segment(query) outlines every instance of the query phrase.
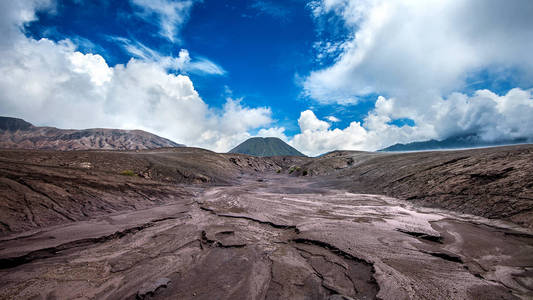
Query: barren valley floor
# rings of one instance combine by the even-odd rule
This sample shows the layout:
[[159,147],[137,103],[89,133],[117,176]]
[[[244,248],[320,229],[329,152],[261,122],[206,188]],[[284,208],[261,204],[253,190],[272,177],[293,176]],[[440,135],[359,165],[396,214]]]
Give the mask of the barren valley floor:
[[[212,171],[219,167],[225,173],[206,175],[202,172],[186,175],[220,182],[208,184],[175,183],[156,180],[157,172],[164,172],[152,164],[150,178],[119,176],[107,166],[104,170],[97,171],[98,159],[113,154],[37,152],[16,152],[4,152],[1,185],[3,193],[2,220],[4,231],[0,239],[0,298],[5,299],[373,299],[523,299],[533,298],[533,236],[531,228],[499,218],[489,219],[479,216],[435,208],[427,208],[411,202],[383,195],[358,193],[337,183],[344,178],[326,180],[319,176],[292,176],[291,164],[303,165],[304,161],[292,161],[286,166],[276,160],[256,161],[246,156],[224,156],[220,161],[201,159]],[[91,163],[92,169],[57,165],[57,161],[69,162],[69,154]],[[58,211],[47,216],[37,209],[38,203],[44,203],[43,211]],[[133,168],[144,166],[144,160],[139,158]],[[125,152],[136,157],[143,153]],[[239,172],[233,172],[229,166],[235,166]],[[224,183],[220,174],[228,174]],[[180,150],[179,158],[188,150]],[[85,176],[83,183],[75,180]]]

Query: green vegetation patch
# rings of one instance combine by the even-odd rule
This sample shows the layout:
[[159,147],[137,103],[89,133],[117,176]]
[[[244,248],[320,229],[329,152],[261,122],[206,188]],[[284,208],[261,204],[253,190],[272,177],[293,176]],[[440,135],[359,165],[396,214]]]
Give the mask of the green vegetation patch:
[[289,174],[293,173],[294,171],[298,171],[302,168],[294,166],[289,169]]
[[120,175],[129,176],[137,176],[137,175],[134,171],[130,170],[124,170],[119,173]]

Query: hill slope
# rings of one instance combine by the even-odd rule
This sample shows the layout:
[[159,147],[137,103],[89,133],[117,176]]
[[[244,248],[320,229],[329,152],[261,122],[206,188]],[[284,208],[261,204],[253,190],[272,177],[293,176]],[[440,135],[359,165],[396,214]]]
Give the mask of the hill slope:
[[130,130],[108,129],[98,128],[94,129],[72,130],[59,129],[54,127],[37,127],[21,119],[6,117],[0,117],[0,148],[23,149],[77,150],[101,149],[112,150],[131,150],[152,149],[166,147],[183,147],[184,145],[178,144],[172,141],[141,130]]
[[237,153],[263,157],[266,156],[306,156],[280,139],[272,137],[263,138],[261,137],[255,137],[247,140],[237,146],[228,152],[231,153]]
[[197,148],[177,147],[161,149],[134,151],[84,151],[22,150],[0,149],[0,237],[6,233],[59,224],[73,220],[77,221],[107,213],[135,209],[145,208],[183,198],[191,199],[193,190],[184,188],[200,184],[215,185],[228,185],[237,181],[242,174],[259,174],[263,172],[273,173],[280,167],[270,159],[253,157],[237,154],[220,154]]
[[303,160],[301,164],[295,166],[291,175],[320,178],[320,185],[347,190],[354,193],[383,194],[406,200],[424,206],[441,208],[496,219],[505,219],[525,227],[533,228],[533,178],[527,174],[533,174],[533,145],[516,145],[512,146],[484,148],[456,151],[397,153],[386,153],[343,151],[336,151],[318,158]]

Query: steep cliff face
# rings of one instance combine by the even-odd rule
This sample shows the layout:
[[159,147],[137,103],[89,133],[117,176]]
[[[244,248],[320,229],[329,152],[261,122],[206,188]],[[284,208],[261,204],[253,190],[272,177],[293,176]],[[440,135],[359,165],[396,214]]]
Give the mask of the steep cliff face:
[[75,150],[103,149],[110,150],[131,150],[152,149],[166,147],[180,147],[185,146],[142,130],[101,129],[103,128],[77,130],[68,130],[51,127],[37,127],[21,119],[6,117],[0,117],[0,148],[23,149]]

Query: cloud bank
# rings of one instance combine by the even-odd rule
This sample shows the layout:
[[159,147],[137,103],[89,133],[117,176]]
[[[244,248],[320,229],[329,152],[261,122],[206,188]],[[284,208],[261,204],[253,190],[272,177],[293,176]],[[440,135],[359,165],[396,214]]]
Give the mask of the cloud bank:
[[[298,149],[302,149],[306,154],[317,155],[333,150],[378,150],[394,143],[405,143],[466,134],[473,134],[486,141],[499,141],[527,137],[533,142],[533,89],[527,90],[515,88],[502,95],[498,95],[488,90],[480,90],[471,96],[460,93],[453,93],[449,97],[436,99],[418,118],[419,111],[402,105],[397,99],[393,98],[388,99],[380,96],[376,102],[375,107],[365,118],[363,122],[352,122],[344,129],[331,129],[331,123],[319,119],[311,110],[302,112],[298,121],[301,133],[295,135],[289,143]],[[420,122],[413,126],[397,126],[390,122],[405,117],[412,117]]]
[[[302,113],[299,124],[302,132],[294,137],[294,145],[313,153],[337,148],[371,150],[396,143],[434,138],[443,139],[456,134],[474,134],[485,140],[508,139],[514,137],[533,137],[530,120],[533,115],[533,101],[530,88],[533,77],[533,18],[533,2],[525,0],[509,1],[487,0],[457,1],[409,1],[405,0],[373,1],[324,0],[312,2],[309,6],[315,18],[331,18],[332,13],[340,18],[350,33],[343,41],[334,43],[335,53],[340,52],[330,66],[311,72],[304,80],[303,89],[306,96],[324,105],[357,103],[363,97],[377,97],[374,109],[370,111],[362,123],[351,123],[348,128],[329,130],[307,111]],[[494,77],[513,82],[523,87],[504,91],[477,90],[470,94],[460,93],[476,80],[494,81]],[[322,41],[315,44],[319,49],[318,59],[331,50],[331,42]],[[413,119],[415,126],[397,127],[390,122],[403,118]],[[323,125],[319,128],[308,127],[310,123]]]
[[324,103],[332,103],[346,101],[345,97],[356,97],[376,93],[399,96],[409,96],[430,92],[445,94],[464,88],[467,79],[476,72],[486,69],[499,70],[512,67],[515,74],[522,74],[522,80],[531,79],[533,67],[533,19],[533,2],[526,0],[506,1],[490,0],[454,1],[410,1],[404,0],[382,1],[368,1],[324,0],[313,4],[313,13],[318,18],[327,13],[333,12],[339,15],[352,33],[341,46],[343,50],[332,66],[310,73],[304,84],[305,92],[312,98]]
[[35,19],[35,10],[52,8],[51,2],[41,1],[1,1],[0,29],[8,38],[0,40],[0,111],[5,115],[21,117],[36,124],[70,128],[104,127],[146,130],[188,145],[202,147],[218,151],[226,151],[248,137],[250,130],[263,128],[272,122],[270,107],[248,108],[238,99],[228,98],[224,106],[219,110],[211,108],[201,99],[188,76],[169,73],[169,69],[196,69],[209,70],[214,67],[205,62],[191,62],[187,50],[182,50],[177,58],[165,57],[155,59],[145,56],[130,59],[127,64],[110,67],[101,55],[79,52],[70,40],[56,42],[46,39],[37,40],[25,36],[22,31],[24,23]]

